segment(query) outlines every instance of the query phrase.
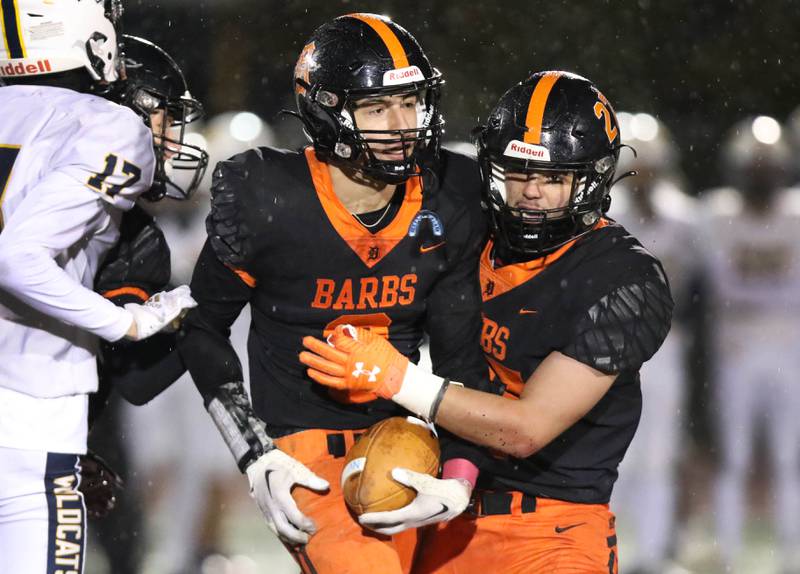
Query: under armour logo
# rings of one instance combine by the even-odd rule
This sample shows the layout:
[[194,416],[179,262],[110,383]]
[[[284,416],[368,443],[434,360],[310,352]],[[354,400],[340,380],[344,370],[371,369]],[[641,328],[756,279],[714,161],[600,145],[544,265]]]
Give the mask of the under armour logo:
[[379,248],[375,246],[369,248],[368,253],[368,260],[377,260],[379,256]]
[[493,293],[495,286],[495,282],[490,280],[486,283],[484,291],[484,295],[487,296],[491,296]]
[[364,370],[364,362],[358,362],[354,364],[356,369],[352,373],[352,375],[357,378],[363,375],[368,375],[368,382],[377,382],[377,376],[381,371],[380,367],[376,365],[372,370]]

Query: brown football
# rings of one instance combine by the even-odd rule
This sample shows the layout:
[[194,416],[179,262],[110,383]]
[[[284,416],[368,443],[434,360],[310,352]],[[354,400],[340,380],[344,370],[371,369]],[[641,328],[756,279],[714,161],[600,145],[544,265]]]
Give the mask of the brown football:
[[412,502],[417,492],[394,480],[391,475],[392,468],[401,467],[436,476],[439,470],[440,449],[437,437],[425,423],[412,417],[392,417],[375,424],[356,442],[347,454],[341,481],[345,500],[349,508],[357,515],[372,512],[395,510]]

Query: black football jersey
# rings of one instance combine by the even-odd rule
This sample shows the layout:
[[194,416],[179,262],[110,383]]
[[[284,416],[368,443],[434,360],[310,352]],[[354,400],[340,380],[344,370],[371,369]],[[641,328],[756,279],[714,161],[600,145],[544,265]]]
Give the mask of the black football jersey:
[[256,413],[268,424],[274,436],[306,428],[364,428],[387,416],[403,413],[392,402],[379,400],[355,404],[339,401],[330,390],[311,382],[298,358],[304,336],[324,337],[337,325],[347,323],[383,332],[396,348],[416,362],[424,331],[429,334],[434,372],[476,385],[486,379],[486,366],[479,348],[480,298],[477,263],[486,228],[480,209],[480,181],[476,163],[467,157],[443,150],[440,170],[406,181],[402,199],[391,221],[373,233],[346,210],[334,192],[327,165],[317,159],[311,147],[300,153],[263,147],[251,150],[220,163],[214,173],[212,209],[207,221],[209,237],[195,269],[191,287],[199,306],[188,315],[179,349],[201,391],[241,377],[241,368],[228,342],[229,327],[245,303],[251,304],[252,320],[248,343],[252,403]]
[[673,305],[667,280],[660,263],[619,225],[603,219],[596,229],[546,257],[533,261],[494,268],[491,242],[481,256],[481,281],[484,319],[481,343],[501,391],[518,398],[530,376],[550,353],[557,351],[607,374],[619,373],[610,389],[588,414],[535,454],[525,459],[496,457],[482,467],[480,486],[491,489],[520,490],[531,495],[583,503],[607,503],[617,476],[617,468],[637,428],[641,412],[640,366],[656,352],[669,330]]

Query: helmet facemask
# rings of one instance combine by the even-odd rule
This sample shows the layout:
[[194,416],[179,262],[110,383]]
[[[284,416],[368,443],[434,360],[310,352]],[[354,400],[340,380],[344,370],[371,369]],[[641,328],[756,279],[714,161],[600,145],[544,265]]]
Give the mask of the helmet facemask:
[[[398,184],[418,173],[420,165],[438,154],[444,122],[439,112],[440,78],[438,74],[429,81],[387,88],[333,92],[321,86],[304,95],[300,105],[314,113],[321,124],[330,129],[322,130],[306,127],[306,132],[318,134],[315,139],[316,149],[324,155],[326,160],[354,169],[372,179],[391,184]],[[367,99],[411,95],[417,94],[416,113],[416,127],[403,129],[362,129],[357,122],[357,108]],[[402,151],[403,159],[391,160],[378,158],[382,147]]]
[[[126,78],[121,96],[122,104],[130,107],[140,115],[153,133],[153,144],[156,160],[156,165],[152,188],[142,196],[151,201],[156,201],[166,196],[178,200],[188,199],[200,183],[208,164],[208,155],[201,147],[186,142],[186,125],[204,116],[203,107],[188,91],[182,72],[175,62],[162,50],[150,42],[136,37],[126,36],[127,46],[135,46],[133,55],[125,54]],[[177,177],[176,171],[188,172],[189,177]]]
[[[479,159],[483,181],[483,193],[484,207],[488,212],[498,247],[514,256],[539,257],[555,251],[570,241],[591,230],[609,207],[609,183],[614,174],[615,158],[609,155],[591,164],[548,164],[544,162],[511,158],[490,153],[483,144],[479,142]],[[507,175],[510,171],[527,177],[531,174],[564,173],[573,174],[568,202],[563,206],[545,209],[518,208],[509,206],[506,188]]]

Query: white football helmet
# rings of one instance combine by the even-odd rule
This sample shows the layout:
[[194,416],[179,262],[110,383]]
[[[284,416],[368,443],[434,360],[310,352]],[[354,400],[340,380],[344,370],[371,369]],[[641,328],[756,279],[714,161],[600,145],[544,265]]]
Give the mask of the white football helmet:
[[96,82],[114,82],[120,77],[120,64],[118,48],[118,28],[122,13],[121,0],[0,0],[2,19],[2,30],[4,42],[0,44],[0,78],[12,78],[18,76],[34,76],[85,68]]
[[622,143],[632,147],[636,152],[635,156],[631,151],[621,153],[617,173],[624,173],[631,170],[652,172],[653,177],[667,177],[679,168],[679,152],[675,141],[671,134],[664,124],[651,114],[639,112],[635,113],[620,111],[617,116],[621,131]]

